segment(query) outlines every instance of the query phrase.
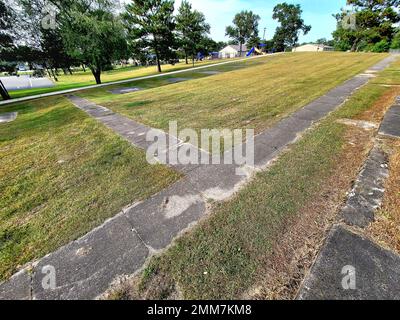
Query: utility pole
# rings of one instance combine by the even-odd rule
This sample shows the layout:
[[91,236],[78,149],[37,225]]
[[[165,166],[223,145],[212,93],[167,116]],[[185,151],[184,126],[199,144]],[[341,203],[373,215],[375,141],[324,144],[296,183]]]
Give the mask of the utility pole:
[[266,40],[266,32],[267,28],[265,26],[264,30],[264,34],[263,37],[264,43]]

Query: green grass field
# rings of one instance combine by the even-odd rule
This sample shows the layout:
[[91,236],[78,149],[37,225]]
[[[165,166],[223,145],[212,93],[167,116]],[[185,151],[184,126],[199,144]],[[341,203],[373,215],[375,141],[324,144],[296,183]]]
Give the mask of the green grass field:
[[[90,70],[88,68],[85,73],[84,71],[75,72],[71,75],[64,75],[62,72],[58,77],[58,82],[55,82],[55,87],[51,88],[43,88],[23,90],[16,90],[10,91],[10,96],[13,98],[17,98],[59,91],[63,90],[74,89],[91,85],[95,85],[96,83]],[[106,83],[123,80],[158,74],[156,66],[142,67],[137,67],[131,66],[103,72],[102,77],[102,83]],[[163,73],[193,68],[192,64],[187,65],[181,62],[175,65],[163,65],[162,67]],[[219,60],[206,60],[208,61],[195,62],[195,67],[222,62]]]
[[[382,54],[350,53],[293,53],[281,55],[271,56],[227,66],[214,67],[210,70],[229,71],[218,75],[177,84],[159,87],[164,83],[142,82],[131,84],[148,90],[122,95],[114,95],[103,89],[84,91],[79,95],[93,100],[102,105],[152,127],[168,130],[169,121],[178,121],[178,127],[192,129],[253,128],[260,132],[349,78],[363,71],[386,56]],[[190,77],[190,73],[183,76]]]
[[119,212],[123,207],[153,195],[178,179],[180,175],[162,165],[152,166],[147,163],[144,152],[134,148],[95,120],[91,119],[83,112],[73,106],[63,97],[28,102],[1,109],[1,113],[15,111],[20,113],[14,122],[0,125],[0,280],[10,277],[20,266],[53,251],[85,234]]
[[[335,174],[333,170],[338,158],[348,142],[345,137],[348,127],[336,121],[345,117],[355,119],[366,111],[372,109],[376,101],[391,89],[371,83],[362,88],[337,111],[324,120],[314,129],[308,132],[268,170],[257,174],[253,181],[227,202],[214,203],[208,218],[182,237],[164,253],[153,258],[133,287],[126,287],[112,294],[109,298],[124,299],[135,298],[166,299],[178,289],[184,299],[240,299],[244,293],[255,285],[261,274],[266,273],[265,266],[274,244],[282,232],[287,232],[286,227],[294,220],[299,218],[298,214],[306,205],[312,201],[324,185],[328,177]],[[399,70],[398,62],[377,77],[376,82],[389,82],[400,84],[390,72]],[[308,221],[309,226],[315,222]]]

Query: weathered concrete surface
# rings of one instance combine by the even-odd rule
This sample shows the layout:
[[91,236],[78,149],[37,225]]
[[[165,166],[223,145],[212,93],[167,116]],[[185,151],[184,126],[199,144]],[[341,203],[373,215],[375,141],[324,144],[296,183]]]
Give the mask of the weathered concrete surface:
[[134,227],[143,242],[154,251],[160,250],[168,246],[181,232],[189,227],[193,223],[197,221],[205,214],[206,208],[205,200],[199,191],[194,188],[184,177],[184,179],[151,198],[150,200],[143,202],[127,211],[126,217]]
[[[255,141],[256,155],[256,168],[242,167],[235,165],[209,165],[181,166],[182,170],[188,168],[186,177],[177,183],[151,198],[128,209],[82,238],[39,260],[33,276],[30,290],[34,299],[92,299],[102,293],[117,276],[133,274],[142,267],[147,256],[166,247],[182,232],[195,223],[206,214],[206,201],[211,200],[222,200],[233,195],[242,186],[247,182],[253,172],[262,168],[277,156],[289,144],[295,141],[301,133],[340,105],[347,98],[344,94],[349,94],[369,79],[365,77],[354,81],[348,81],[342,86],[283,120],[270,130],[257,136]],[[70,96],[75,105],[94,117],[137,146],[145,148],[149,145],[142,139],[151,128],[144,126],[84,99]],[[43,277],[41,270],[46,265],[55,266],[57,277],[57,286],[55,290],[44,290],[41,284]],[[17,298],[25,295],[5,289],[10,283],[0,284],[0,292],[5,292],[4,298]],[[185,145],[177,139],[167,148],[181,148]]]
[[0,123],[6,123],[11,122],[15,120],[16,120],[17,116],[18,116],[18,112],[11,112],[9,113],[4,113],[0,114]]
[[182,78],[176,77],[178,78],[171,78],[167,80],[168,82],[173,84],[176,83],[187,81],[192,80],[191,78]]
[[379,133],[379,134],[396,138],[400,138],[400,104],[391,107],[386,114],[380,128]]
[[119,88],[108,90],[113,94],[126,94],[134,92],[140,91],[143,89],[136,87],[126,87],[124,88]]
[[[391,252],[381,248],[369,240],[357,235],[341,226],[335,226],[331,232],[311,272],[303,284],[298,299],[303,300],[400,300],[400,256],[396,255]],[[355,289],[351,290],[352,286],[345,278],[348,274],[348,270],[346,267],[354,268]]]
[[[52,254],[40,260],[35,267],[32,282],[32,291],[33,299],[92,299],[101,292],[106,290],[110,284],[116,277],[135,273],[145,262],[149,252],[136,233],[127,219],[123,216],[119,215],[101,227],[96,229],[84,237],[64,247]],[[56,271],[56,289],[43,289],[42,282],[45,276],[44,271],[44,266],[53,266]]]
[[389,175],[388,164],[388,156],[376,145],[371,152],[360,174],[350,195],[346,205],[342,212],[343,219],[348,225],[360,227],[364,228],[374,221],[374,213],[381,205],[383,199],[384,193],[385,182]]
[[8,281],[0,285],[0,300],[31,300],[31,276],[29,272],[24,269],[17,273]]
[[209,75],[215,75],[223,73],[219,71],[215,71],[212,70],[208,71],[202,71],[198,73]]

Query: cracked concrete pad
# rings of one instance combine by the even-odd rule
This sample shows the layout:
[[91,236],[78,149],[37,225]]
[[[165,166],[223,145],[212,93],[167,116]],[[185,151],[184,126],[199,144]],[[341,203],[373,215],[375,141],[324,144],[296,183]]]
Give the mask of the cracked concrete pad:
[[[133,230],[127,219],[119,215],[80,239],[60,249],[54,253],[41,259],[35,267],[35,272],[33,276],[33,298],[41,300],[65,299],[69,300],[82,299],[93,299],[104,292],[115,279],[119,276],[131,275],[140,269],[149,254],[148,250]],[[53,266],[55,269],[56,289],[43,289],[42,282],[46,275],[44,271],[46,266]]]
[[190,78],[171,78],[167,80],[168,82],[172,84],[186,81],[191,80],[193,79]]
[[30,300],[31,290],[31,276],[26,270],[22,270],[14,275],[12,278],[7,281],[0,284],[0,300]]
[[18,112],[12,112],[8,113],[4,113],[0,114],[0,123],[8,123],[13,121],[16,120],[17,116],[18,116]]
[[145,244],[155,250],[160,250],[165,248],[183,231],[203,217],[206,211],[206,205],[199,192],[195,190],[185,178],[158,194],[134,207],[128,210],[125,215]]
[[390,108],[386,114],[380,128],[379,133],[379,134],[392,137],[399,138],[400,138],[400,105],[395,105]]
[[110,90],[109,91],[110,93],[115,94],[126,94],[140,91],[143,89],[136,87],[126,87],[122,88],[118,88]]
[[396,60],[396,55],[390,55],[390,56],[382,60],[373,66],[368,70],[370,72],[368,73],[375,72],[376,72],[384,70],[388,65]]
[[364,228],[374,221],[375,211],[380,207],[384,194],[384,190],[385,182],[389,174],[388,165],[388,160],[387,156],[379,147],[375,147],[371,152],[356,182],[355,186],[350,195],[345,207],[342,211],[342,216],[345,222],[349,225]]
[[217,71],[201,71],[198,73],[209,75],[215,75],[220,74],[223,72]]
[[[341,226],[336,226],[329,235],[327,240],[310,273],[307,277],[302,286],[298,299],[303,300],[400,300],[400,257],[389,251],[382,249],[371,241],[349,231]],[[355,286],[349,286],[349,270],[354,271],[352,279],[355,280]]]
[[240,188],[247,179],[251,172],[246,171],[246,169],[234,164],[215,164],[211,165],[203,165],[189,173],[188,178],[192,186],[201,192],[206,199],[218,201],[226,200],[239,190]]

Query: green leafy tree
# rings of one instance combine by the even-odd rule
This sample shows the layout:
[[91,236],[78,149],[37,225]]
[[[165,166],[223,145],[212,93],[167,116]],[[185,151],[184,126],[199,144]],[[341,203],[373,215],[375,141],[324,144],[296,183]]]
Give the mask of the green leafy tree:
[[311,25],[306,25],[302,17],[302,10],[299,4],[296,5],[284,3],[282,3],[275,6],[273,10],[273,19],[278,21],[280,25],[276,30],[274,37],[274,42],[275,46],[278,51],[285,51],[286,47],[294,47],[298,42],[301,31],[305,36],[311,29]]
[[173,49],[176,47],[176,41],[173,33],[176,27],[173,14],[174,10],[174,0],[132,0],[132,2],[126,6],[126,11],[124,15],[125,24],[128,30],[130,46],[146,50],[148,49],[152,50],[156,58],[157,67],[159,72],[162,72],[161,65],[161,61],[168,61],[176,56]]
[[206,38],[210,30],[210,25],[206,23],[206,20],[204,14],[196,10],[193,10],[191,5],[188,1],[184,0],[178,10],[178,13],[176,17],[176,29],[178,33],[179,41],[184,52],[185,56],[186,64],[188,64],[188,56],[192,56],[193,61],[198,49],[202,49],[198,46],[201,44],[202,40]]
[[258,37],[258,31],[260,16],[255,14],[251,11],[242,11],[235,16],[233,20],[233,25],[226,27],[226,35],[230,37],[235,43],[240,45],[240,52],[242,52],[243,44],[247,43],[252,37]]
[[398,29],[398,30],[394,37],[393,38],[391,45],[391,49],[400,49],[400,29]]
[[[400,6],[400,0],[348,0],[348,4],[354,6],[352,11],[344,10],[340,13],[335,15],[338,23],[337,29],[333,34],[335,45],[339,50],[364,51],[374,51],[378,48],[388,48],[387,43],[389,47],[395,33],[395,29],[394,25],[400,21],[400,16],[397,10]],[[349,16],[353,16],[354,25],[350,27],[345,24]]]
[[[12,26],[12,22],[14,17],[14,13],[6,4],[3,0],[0,0],[0,70],[6,70],[8,71],[14,67],[13,65],[6,61],[4,61],[5,56],[10,52],[10,50],[13,46],[13,38],[11,34]],[[0,80],[0,94],[4,100],[11,99],[6,89]]]
[[74,1],[66,0],[62,2],[52,0],[52,3],[57,7],[58,11],[57,21],[66,50],[70,57],[89,67],[95,79],[97,84],[101,84],[101,73],[106,70],[109,70],[113,62],[126,57],[127,51],[126,37],[122,23],[116,15],[114,11],[114,2],[107,0],[76,0]]

